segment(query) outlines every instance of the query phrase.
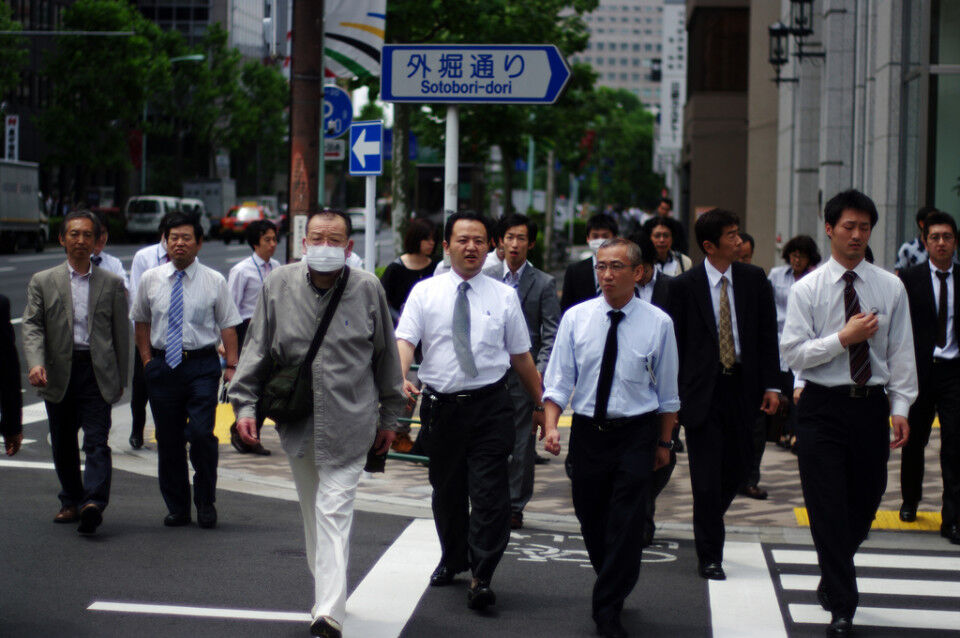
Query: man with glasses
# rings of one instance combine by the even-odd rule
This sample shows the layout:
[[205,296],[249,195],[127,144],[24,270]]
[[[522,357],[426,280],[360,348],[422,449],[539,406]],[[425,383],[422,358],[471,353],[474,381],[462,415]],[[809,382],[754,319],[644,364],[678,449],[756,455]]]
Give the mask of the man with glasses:
[[621,238],[608,239],[599,247],[595,269],[603,295],[570,308],[562,318],[545,377],[545,450],[558,455],[560,448],[557,421],[572,396],[573,415],[568,462],[574,507],[591,563],[597,575],[592,596],[592,616],[600,635],[609,638],[621,638],[627,635],[619,619],[624,602],[638,580],[642,554],[641,542],[654,471],[669,465],[673,431],[680,403],[677,391],[678,356],[672,321],[666,313],[637,297],[634,290],[645,270],[638,245]]

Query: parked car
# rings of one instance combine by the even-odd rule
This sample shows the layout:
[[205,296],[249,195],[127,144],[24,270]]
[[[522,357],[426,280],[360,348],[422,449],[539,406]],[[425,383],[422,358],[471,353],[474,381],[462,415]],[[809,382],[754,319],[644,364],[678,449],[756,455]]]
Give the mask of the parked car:
[[361,207],[353,207],[346,210],[347,215],[350,217],[352,228],[354,233],[365,232],[366,226],[365,208]]
[[128,240],[157,241],[159,223],[166,214],[180,209],[180,198],[176,197],[151,195],[130,197],[125,207],[126,231]]
[[219,224],[219,219],[216,220],[216,227],[209,212],[206,208],[204,201],[196,198],[181,198],[181,208],[185,213],[198,215],[204,232],[204,237],[216,237]]
[[277,220],[269,218],[266,208],[253,201],[247,201],[231,208],[226,215],[221,219],[220,234],[227,245],[234,239],[242,240],[247,227],[251,222],[266,219],[278,225]]

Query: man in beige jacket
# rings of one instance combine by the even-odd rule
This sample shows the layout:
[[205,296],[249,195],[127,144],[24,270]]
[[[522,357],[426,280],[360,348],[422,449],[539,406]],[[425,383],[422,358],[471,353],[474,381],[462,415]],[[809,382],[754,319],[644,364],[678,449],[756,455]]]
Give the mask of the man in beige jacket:
[[[29,382],[46,402],[55,468],[62,487],[60,494],[61,508],[53,521],[59,523],[79,522],[78,532],[92,535],[102,521],[102,515],[108,501],[111,475],[111,453],[108,442],[111,419],[111,405],[121,398],[126,381],[129,356],[129,327],[125,286],[121,278],[92,264],[90,259],[95,243],[103,231],[100,220],[90,212],[80,211],[66,215],[58,237],[68,256],[65,263],[35,274],[28,285],[26,307],[23,315],[22,330]],[[77,433],[82,428],[86,468],[81,480]]]

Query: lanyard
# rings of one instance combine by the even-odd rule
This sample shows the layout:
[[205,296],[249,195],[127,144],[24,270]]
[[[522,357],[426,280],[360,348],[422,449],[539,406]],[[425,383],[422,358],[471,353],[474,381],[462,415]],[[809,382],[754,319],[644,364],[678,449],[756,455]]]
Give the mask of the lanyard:
[[264,279],[260,267],[257,263],[252,255],[251,256],[251,260],[257,270],[261,283],[263,283]]

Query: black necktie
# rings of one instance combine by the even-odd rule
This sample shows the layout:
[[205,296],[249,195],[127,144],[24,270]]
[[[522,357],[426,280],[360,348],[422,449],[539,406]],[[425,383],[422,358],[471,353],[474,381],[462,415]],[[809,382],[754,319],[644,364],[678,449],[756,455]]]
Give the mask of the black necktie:
[[938,312],[938,328],[936,345],[941,348],[945,347],[947,339],[947,315],[948,293],[947,280],[951,273],[937,270],[936,274],[940,281]]
[[[864,386],[872,375],[869,357],[869,345],[866,340],[848,347],[850,362],[850,372],[852,380],[859,386]],[[857,276],[854,271],[848,271],[842,276],[846,283],[844,289],[845,315],[847,322],[853,316],[860,314],[861,310],[858,296],[853,286],[853,282]]]
[[607,313],[610,318],[610,324],[605,343],[599,375],[594,416],[595,420],[602,423],[606,420],[608,403],[611,390],[618,349],[617,330],[618,325],[625,315],[622,311],[612,310]]
[[91,260],[94,265],[99,266],[101,265],[102,260],[102,256],[96,255],[92,256],[91,255]]

